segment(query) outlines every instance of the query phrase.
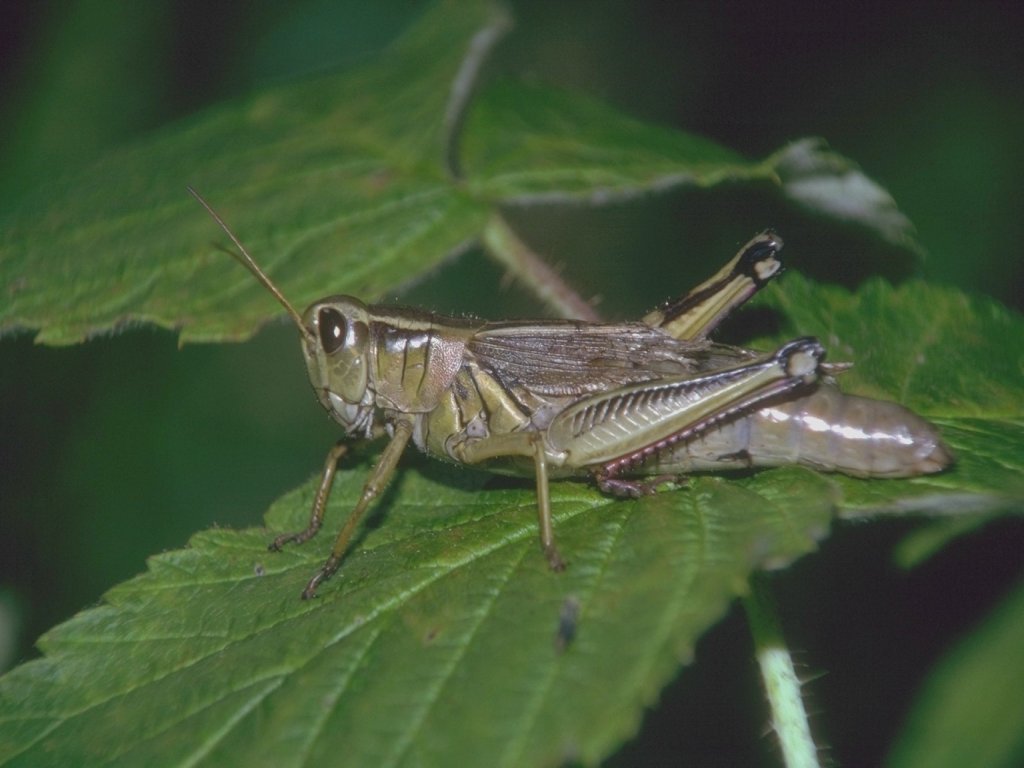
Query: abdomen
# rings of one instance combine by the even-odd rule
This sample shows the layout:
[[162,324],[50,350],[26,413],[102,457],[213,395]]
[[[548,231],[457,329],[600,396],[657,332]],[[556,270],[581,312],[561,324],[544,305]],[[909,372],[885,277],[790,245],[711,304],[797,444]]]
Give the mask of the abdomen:
[[711,431],[703,437],[678,446],[643,469],[645,474],[678,473],[748,467],[764,467],[799,464],[823,471],[835,471],[858,477],[907,477],[938,472],[951,464],[952,456],[934,425],[897,403],[844,394],[834,387],[822,384],[813,393],[797,399],[766,407]]

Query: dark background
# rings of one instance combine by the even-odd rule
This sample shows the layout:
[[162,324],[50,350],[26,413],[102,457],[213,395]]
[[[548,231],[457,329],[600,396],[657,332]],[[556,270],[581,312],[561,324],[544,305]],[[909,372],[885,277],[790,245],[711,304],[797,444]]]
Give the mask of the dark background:
[[[566,277],[613,314],[637,313],[664,298],[667,281],[684,289],[759,228],[778,226],[799,270],[814,274],[813,252],[824,247],[873,250],[872,265],[893,280],[914,274],[1024,306],[1022,175],[1024,164],[1024,73],[1014,3],[836,4],[549,2],[512,2],[518,26],[497,52],[486,76],[514,75],[589,93],[639,118],[706,135],[752,157],[762,157],[798,137],[821,136],[889,190],[917,228],[926,258],[918,262],[737,192],[679,193],[594,214],[570,209],[517,218],[539,249],[564,264]],[[291,329],[279,324],[245,345],[178,347],[173,334],[145,328],[66,349],[37,348],[28,334],[0,339],[0,669],[31,657],[38,634],[98,599],[106,589],[144,569],[146,555],[183,545],[192,532],[211,525],[256,526],[268,503],[315,472],[336,432],[312,398]],[[419,12],[417,3],[156,2],[133,4],[94,2],[4,4],[0,16],[0,214],[14,207],[24,190],[161,125],[261,85],[357,62],[388,40]],[[964,540],[909,575],[892,566],[889,550],[911,523],[847,528],[777,581],[784,617],[808,677],[829,673],[809,685],[816,731],[843,765],[874,764],[884,753],[931,662],[989,609],[1020,571],[1021,533],[1005,526]],[[643,738],[617,756],[618,765],[655,764],[683,751],[707,765],[774,759],[743,616],[736,610],[698,648],[697,665],[685,671],[647,723]],[[500,314],[537,312],[513,287],[494,299],[501,272],[478,254],[469,254],[400,298],[444,309]],[[699,262],[692,278],[677,265],[681,253]],[[857,274],[831,276],[853,286]]]

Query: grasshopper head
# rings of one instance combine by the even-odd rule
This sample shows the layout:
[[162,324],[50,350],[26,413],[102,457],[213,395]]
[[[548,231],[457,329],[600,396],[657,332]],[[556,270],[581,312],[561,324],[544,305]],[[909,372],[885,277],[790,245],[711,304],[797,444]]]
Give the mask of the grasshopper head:
[[301,320],[304,331],[303,347],[309,378],[322,404],[349,431],[367,429],[372,414],[373,394],[369,385],[369,314],[365,305],[355,298],[338,295],[317,301],[306,310]]
[[275,284],[253,259],[221,217],[191,186],[189,191],[208,212],[238,248],[238,253],[227,251],[235,258],[273,295],[289,314],[301,335],[308,374],[319,399],[326,409],[350,432],[362,431],[369,435],[372,430],[374,393],[369,385],[368,362],[369,318],[366,306],[356,299],[345,296],[332,296],[316,302],[300,315]]

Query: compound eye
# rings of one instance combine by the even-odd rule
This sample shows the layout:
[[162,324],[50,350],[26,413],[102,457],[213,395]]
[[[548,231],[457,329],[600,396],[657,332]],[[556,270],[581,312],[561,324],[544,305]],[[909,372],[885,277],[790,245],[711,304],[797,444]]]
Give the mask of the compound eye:
[[318,325],[320,342],[325,352],[331,354],[337,351],[344,345],[347,333],[347,325],[346,320],[342,313],[332,308],[324,308],[319,310],[318,317]]

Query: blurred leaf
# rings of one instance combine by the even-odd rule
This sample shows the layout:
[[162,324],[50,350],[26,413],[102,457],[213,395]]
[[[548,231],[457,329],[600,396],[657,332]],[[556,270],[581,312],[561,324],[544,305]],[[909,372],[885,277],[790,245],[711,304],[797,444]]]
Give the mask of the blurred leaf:
[[508,21],[488,3],[438,2],[404,35],[367,65],[349,72],[272,89],[219,108],[100,160],[92,168],[37,190],[0,229],[0,283],[8,298],[2,309],[3,327],[40,328],[40,342],[70,343],[124,324],[144,321],[181,330],[182,341],[247,337],[271,314],[273,304],[254,280],[211,244],[219,231],[184,190],[189,183],[210,200],[299,307],[333,289],[372,297],[411,279],[472,239],[484,220],[486,211],[449,182],[443,162],[451,128],[448,107],[466,97],[451,86],[478,34],[491,40]]
[[879,238],[918,252],[911,224],[885,190],[861,172],[853,162],[827,149],[820,139],[804,139],[792,143],[763,161],[752,162],[706,139],[632,119],[593,99],[540,86],[505,81],[486,89],[470,114],[465,147],[465,166],[470,172],[474,189],[505,204],[528,205],[557,202],[585,202],[596,205],[685,186],[710,186],[727,182],[768,183],[779,185],[783,195],[805,208],[828,217],[865,228]]
[[0,149],[0,164],[5,168],[0,184],[0,204],[14,200],[33,179],[46,178],[95,157],[97,152],[124,140],[139,124],[152,125],[166,116],[167,103],[166,80],[161,74],[171,53],[167,29],[172,24],[170,3],[158,2],[120,6],[89,0],[72,0],[37,35],[25,76],[31,86],[23,86],[23,94],[12,93],[16,106],[4,103],[4,140]]
[[468,118],[463,157],[473,190],[505,204],[531,204],[573,201],[600,204],[682,185],[707,186],[725,181],[774,180],[771,167],[747,161],[734,152],[703,138],[635,120],[592,98],[547,87],[507,81],[494,84],[481,94]]
[[782,182],[785,195],[811,210],[842,221],[865,226],[893,244],[919,250],[919,246],[913,238],[913,228],[909,220],[898,208],[895,201],[887,191],[864,174],[852,161],[827,149],[823,141],[815,139],[806,139],[794,142],[772,157],[772,163]]
[[14,596],[6,589],[1,589],[0,594],[0,673],[7,670],[13,663],[15,657],[18,635],[22,629],[23,619],[22,615],[23,611]]
[[983,623],[947,654],[927,681],[919,696],[901,737],[892,752],[888,764],[897,768],[960,766],[1012,767],[1024,764],[1024,698],[1020,695],[1024,684],[1024,655],[1019,651],[1024,645],[1024,586],[1023,582],[1001,602]]
[[[183,188],[190,183],[215,207],[298,309],[329,293],[346,293],[372,299],[411,281],[478,239],[495,205],[584,200],[594,205],[685,185],[707,186],[726,182],[779,183],[775,163],[787,152],[753,163],[707,140],[633,120],[593,100],[553,90],[508,83],[488,88],[466,121],[463,152],[455,153],[461,112],[483,52],[508,22],[484,3],[453,8],[441,2],[371,64],[343,74],[277,88],[222,107],[105,158],[86,171],[39,189],[0,228],[0,285],[9,298],[0,310],[0,329],[38,328],[40,343],[64,344],[129,324],[146,322],[180,330],[181,342],[244,339],[278,310],[262,288],[211,242],[225,239]],[[876,233],[890,227],[889,210],[876,219],[867,213],[858,222]],[[470,178],[452,178],[448,165],[463,165]],[[848,166],[834,162],[831,169],[845,178]]]
[[956,517],[938,520],[911,532],[901,540],[894,553],[893,558],[901,567],[909,570],[922,564],[945,548],[949,544],[981,528],[992,518],[998,514]]

